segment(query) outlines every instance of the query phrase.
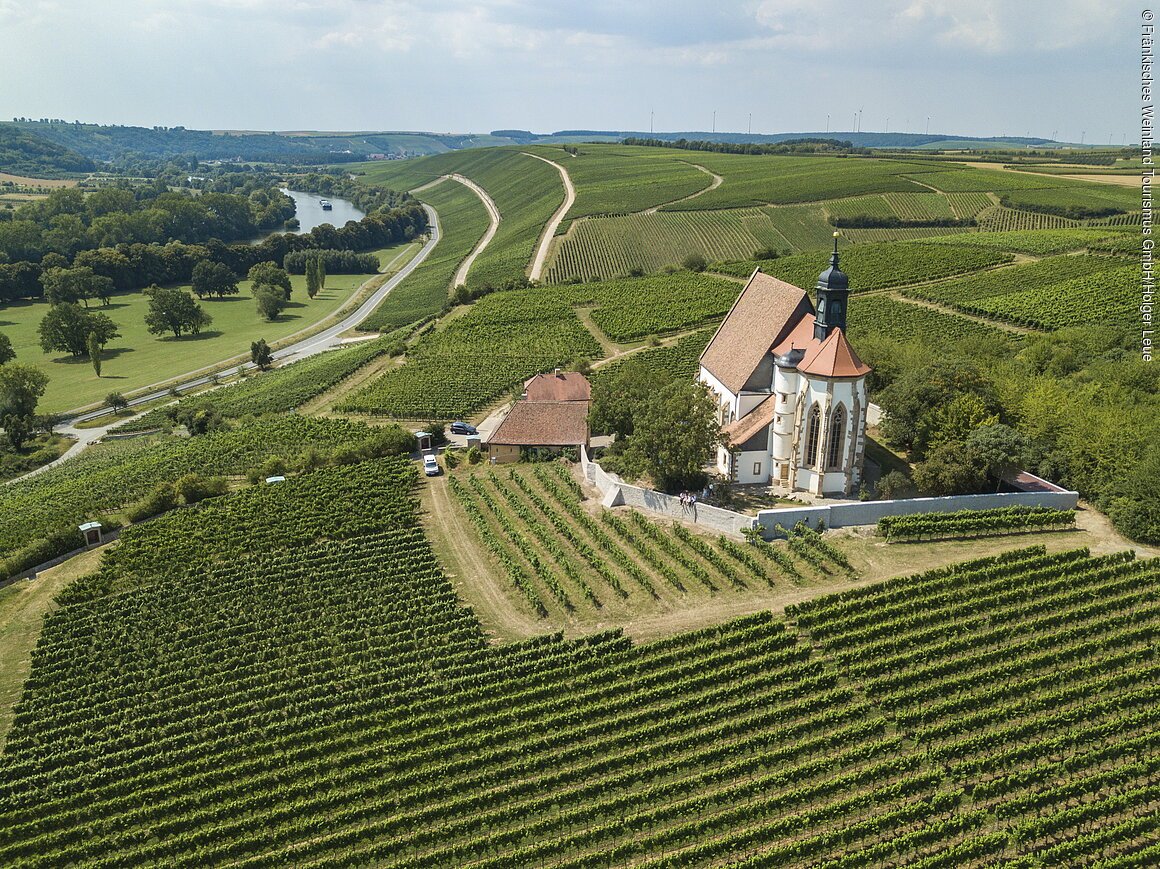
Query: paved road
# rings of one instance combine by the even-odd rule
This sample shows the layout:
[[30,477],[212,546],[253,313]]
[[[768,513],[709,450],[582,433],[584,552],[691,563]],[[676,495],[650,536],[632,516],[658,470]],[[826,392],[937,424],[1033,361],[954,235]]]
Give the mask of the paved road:
[[[413,259],[372,294],[354,311],[336,323],[319,332],[274,352],[274,359],[281,361],[298,360],[327,350],[344,343],[340,336],[361,323],[371,314],[393,289],[414,271],[429,255],[441,237],[441,230],[436,211],[425,204],[430,226],[430,237]],[[56,460],[33,471],[9,481],[13,482],[39,474],[72,458],[91,444],[107,435],[109,429],[135,417],[116,417],[108,425],[89,428],[76,428],[76,424],[111,415],[111,409],[104,408],[71,416],[56,431],[77,440],[69,450]],[[169,395],[168,388],[148,392],[129,400],[130,408]],[[179,384],[179,388],[189,388],[210,383],[213,375],[198,375],[192,373]],[[251,369],[255,367],[251,362],[240,367]]]

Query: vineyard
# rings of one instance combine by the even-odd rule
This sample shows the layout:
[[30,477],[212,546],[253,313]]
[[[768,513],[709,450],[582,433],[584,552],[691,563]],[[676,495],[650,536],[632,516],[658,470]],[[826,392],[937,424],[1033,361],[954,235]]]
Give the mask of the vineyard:
[[560,239],[544,276],[548,283],[561,283],[575,278],[594,280],[630,274],[634,269],[653,274],[666,266],[678,266],[689,254],[698,253],[708,261],[724,261],[751,257],[759,248],[782,248],[787,244],[770,222],[770,209],[751,208],[714,211],[666,212],[642,213],[619,217],[592,218],[576,222],[568,235]]
[[1057,530],[1075,527],[1075,511],[1038,507],[1020,507],[1016,506],[983,510],[963,510],[951,512],[916,514],[884,517],[878,521],[877,532],[891,541],[907,541],[966,538],[1009,534],[1037,530]]
[[848,324],[851,341],[856,345],[864,338],[880,336],[904,343],[921,343],[933,349],[942,349],[955,342],[970,339],[979,340],[993,347],[1014,342],[1018,337],[999,328],[950,313],[896,300],[883,295],[873,295],[858,299],[858,304],[849,307]]
[[1133,560],[1130,553],[1093,558],[1084,550],[1046,555],[1042,549],[1027,549],[829,597],[791,608],[788,613],[867,699],[881,710],[965,796],[958,813],[994,818],[985,828],[971,830],[959,846],[963,854],[1030,857],[1017,865],[1154,865],[1160,856],[1157,772],[1160,766],[1154,715],[1160,689],[1154,643],[1160,623],[1160,563]]
[[[849,277],[851,292],[886,288],[972,272],[1010,261],[1011,254],[987,247],[974,247],[908,242],[860,245],[842,251],[841,268]],[[807,290],[815,285],[818,275],[827,265],[828,257],[823,251],[758,262],[748,261],[713,265],[713,269],[722,273],[747,278],[755,268]],[[949,238],[973,238],[974,233]]]
[[1081,227],[1080,221],[1060,216],[996,206],[979,214],[977,220],[980,230],[987,232],[1019,232],[1053,230]]
[[1139,266],[1120,266],[1059,282],[1046,287],[1033,288],[958,304],[961,310],[1022,325],[1051,330],[1097,322],[1121,324],[1126,327],[1139,322],[1139,288],[1133,284],[1139,280]]
[[594,383],[608,377],[621,366],[627,364],[640,365],[650,370],[662,372],[673,379],[692,379],[698,374],[700,357],[715,331],[715,327],[698,331],[681,337],[673,345],[635,352],[605,364],[594,370],[589,379]]
[[581,358],[599,358],[602,348],[584,327],[569,304],[541,290],[495,293],[479,300],[461,316],[425,336],[408,352],[406,364],[391,370],[346,398],[338,411],[418,419],[451,419],[464,416],[494,399],[525,378]]
[[1050,257],[1031,263],[986,271],[978,274],[943,282],[909,287],[902,291],[904,295],[955,306],[1010,293],[1050,287],[1063,281],[1094,274],[1122,265],[1122,261],[1107,257],[1078,255]]
[[687,152],[643,147],[609,146],[583,146],[576,157],[571,157],[560,148],[540,146],[529,148],[531,152],[563,164],[568,172],[576,189],[576,200],[561,226],[561,232],[566,231],[570,221],[586,216],[634,214],[690,195],[707,187],[711,181],[710,177],[690,164],[697,161],[697,156]]
[[487,211],[477,195],[464,185],[451,181],[443,181],[435,187],[423,192],[423,200],[433,206],[438,214],[442,236],[432,253],[398,286],[391,291],[375,311],[358,326],[365,331],[381,331],[397,328],[439,313],[447,305],[453,277],[459,265],[479,241],[489,224]]
[[840,552],[822,550],[802,537],[791,550],[779,544],[743,545],[721,536],[713,543],[677,524],[661,523],[635,511],[589,510],[582,491],[569,470],[558,464],[544,464],[529,470],[523,468],[462,476],[450,474],[447,485],[484,548],[494,557],[498,573],[508,579],[511,596],[535,615],[565,624],[572,620],[625,619],[627,614],[681,608],[708,597],[790,587],[845,573],[849,566]]
[[724,184],[693,199],[667,205],[663,209],[677,211],[748,207],[767,204],[786,204],[810,202],[867,194],[898,192],[921,193],[924,187],[903,176],[904,173],[924,173],[932,167],[924,164],[869,158],[848,159],[824,157],[754,156],[697,152],[692,159],[724,178]]
[[[415,522],[413,464],[391,458],[327,470],[220,498],[128,530],[96,575],[78,580],[46,623],[0,764],[0,864],[15,866],[105,865],[486,866],[972,866],[1025,857],[1047,866],[1101,860],[1146,866],[1158,856],[1155,632],[1160,625],[1157,562],[1026,549],[824,597],[789,608],[790,621],[766,612],[639,646],[612,630],[564,641],[559,633],[490,648],[474,615],[460,604]],[[622,510],[610,520],[584,510],[571,477],[544,465],[454,481],[526,606],[559,614],[613,609],[623,600],[734,593],[738,586],[792,585],[816,570],[829,546],[814,532],[793,533],[791,545],[711,541]]]
[[320,448],[357,447],[374,439],[377,430],[359,423],[287,416],[260,420],[231,430],[190,438],[146,438],[102,445],[38,476],[0,488],[0,559],[11,556],[23,546],[63,530],[74,530],[77,523],[114,514],[161,483],[173,481],[186,474],[241,475],[273,456],[290,460],[309,446]]
[[924,239],[923,244],[993,249],[1042,256],[1084,249],[1105,239],[1111,234],[1108,230],[1085,229],[1044,230],[1040,229],[1003,232],[983,232]]
[[468,415],[530,376],[584,358],[593,360],[604,355],[598,343],[577,317],[574,306],[592,306],[591,320],[614,341],[623,341],[686,329],[727,313],[740,290],[739,283],[712,276],[683,272],[670,275],[584,285],[538,288],[489,294],[441,328],[423,336],[409,352],[405,365],[391,370],[344,400],[339,411],[417,419],[451,419]]

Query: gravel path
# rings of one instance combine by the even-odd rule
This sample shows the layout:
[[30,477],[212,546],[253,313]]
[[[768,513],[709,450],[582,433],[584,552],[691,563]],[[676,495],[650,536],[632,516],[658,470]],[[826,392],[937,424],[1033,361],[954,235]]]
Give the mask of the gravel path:
[[475,260],[494,238],[500,224],[501,214],[495,202],[483,188],[470,179],[458,174],[444,176],[456,181],[472,190],[478,196],[488,212],[490,221],[490,225],[472,252],[464,259],[455,275],[452,286],[456,287],[466,284],[468,273]]
[[555,167],[559,172],[565,187],[566,195],[563,203],[548,222],[541,237],[529,274],[530,280],[539,280],[544,268],[551,243],[562,221],[575,202],[575,188],[566,169],[560,164],[538,155],[527,152],[520,152],[525,155],[545,162]]

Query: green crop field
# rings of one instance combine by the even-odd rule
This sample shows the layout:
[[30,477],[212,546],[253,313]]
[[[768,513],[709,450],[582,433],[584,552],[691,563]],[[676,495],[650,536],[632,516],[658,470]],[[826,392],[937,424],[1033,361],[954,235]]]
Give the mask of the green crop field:
[[1005,194],[1005,198],[1010,207],[1034,210],[1046,208],[1065,208],[1069,206],[1079,206],[1093,208],[1116,208],[1126,212],[1140,209],[1140,192],[1133,188],[1116,185],[1100,184],[1091,184],[1081,188],[1070,187],[1038,190],[1016,190]]
[[[971,272],[1010,261],[1012,255],[990,247],[962,247],[908,242],[858,245],[842,252],[841,268],[849,276],[851,292],[893,287]],[[827,267],[828,257],[823,251],[757,262],[749,261],[714,265],[714,270],[740,277],[748,277],[756,266],[766,273],[808,290],[815,285],[818,274]]]
[[682,330],[725,315],[741,289],[740,283],[707,275],[682,272],[671,275],[571,286],[555,286],[489,294],[440,328],[422,337],[408,354],[406,364],[390,371],[344,400],[339,411],[415,419],[450,419],[465,416],[491,402],[527,377],[582,358],[595,359],[604,355],[599,345],[577,316],[575,307],[591,308],[591,319],[610,339],[621,342]]
[[304,275],[292,276],[293,299],[274,323],[261,318],[250,293],[249,281],[240,281],[238,296],[201,301],[202,308],[213,317],[213,323],[198,336],[157,336],[148,333],[144,321],[149,301],[141,292],[114,295],[109,306],[92,306],[115,321],[122,336],[111,341],[103,354],[102,376],[98,378],[87,358],[75,359],[55,353],[44,353],[39,344],[38,325],[50,306],[45,302],[18,301],[0,307],[0,330],[10,339],[19,361],[42,368],[51,379],[39,408],[45,412],[59,412],[102,401],[110,391],[130,392],[242,354],[248,359],[250,343],[263,337],[269,344],[308,327],[338,310],[352,295],[351,291],[368,279],[366,275],[328,275],[325,290],[311,300],[306,296]]
[[987,193],[969,192],[961,192],[959,193],[949,193],[945,194],[946,199],[956,217],[963,220],[977,217],[983,210],[991,207],[995,204]]
[[[779,615],[760,613],[642,645],[608,629],[566,641],[558,632],[493,647],[441,568],[417,523],[415,467],[402,458],[331,469],[215,499],[128,530],[97,572],[68,588],[45,625],[0,763],[0,863],[26,866],[262,863],[320,867],[371,863],[392,867],[607,866],[957,866],[1020,860],[1026,865],[1065,865],[1097,857],[1124,866],[1154,864],[1158,849],[1155,706],[1160,683],[1152,642],[1160,621],[1160,564],[1117,555],[1029,548],[808,600]],[[819,534],[758,546],[706,538],[626,512],[586,511],[573,479],[556,466],[454,480],[459,508],[530,614],[570,618],[616,611],[625,602],[727,597],[748,587],[792,587],[811,576],[842,571],[841,553]]]
[[191,438],[157,437],[112,442],[88,449],[82,455],[37,476],[0,487],[0,511],[6,518],[0,525],[0,558],[6,558],[22,546],[61,531],[74,530],[78,522],[118,513],[125,506],[149,492],[157,483],[170,482],[190,472],[205,475],[239,475],[259,465],[270,456],[292,459],[307,447],[358,446],[373,439],[376,429],[343,420],[310,419],[293,415],[263,420],[231,430]]
[[925,165],[880,159],[811,157],[749,156],[694,152],[696,162],[724,178],[722,186],[696,198],[666,206],[666,210],[694,210],[808,202],[862,194],[893,192],[922,192],[922,186],[906,178],[902,174],[928,171]]
[[585,216],[631,214],[668,203],[701,191],[711,184],[710,176],[691,165],[699,162],[697,153],[647,147],[605,146],[582,145],[574,158],[559,148],[535,147],[528,150],[564,165],[576,189],[576,200],[560,230],[565,230],[570,220]]
[[956,234],[925,239],[922,244],[994,249],[1041,256],[1085,249],[1089,245],[1097,242],[1113,234],[1106,230],[1092,229],[1064,229],[1060,230],[1026,230],[1003,232],[985,232],[966,234]]
[[924,185],[944,193],[1003,191],[1030,189],[1039,189],[1077,185],[1088,187],[1092,186],[1077,182],[1040,177],[1028,174],[968,167],[947,170],[937,164],[930,164],[944,171],[927,171],[920,175],[913,174],[907,176]]
[[815,205],[804,205],[772,206],[765,209],[776,231],[785,241],[784,245],[775,242],[773,247],[780,251],[801,252],[823,248],[827,248],[831,245],[834,228],[827,222],[822,206]]
[[700,357],[716,330],[716,326],[683,336],[670,346],[645,349],[631,353],[602,365],[592,373],[589,379],[596,383],[611,376],[621,366],[628,364],[639,365],[651,370],[662,372],[673,379],[694,378],[698,375]]
[[419,419],[451,419],[464,416],[494,399],[525,378],[579,358],[598,358],[601,354],[600,346],[580,322],[571,305],[540,290],[501,292],[483,297],[461,316],[421,339],[408,354],[405,365],[390,371],[343,401],[339,411]]
[[1111,257],[1075,255],[1050,257],[1036,262],[988,271],[966,277],[939,283],[921,285],[904,290],[905,295],[955,306],[990,297],[1051,286],[1066,280],[1122,266],[1122,261]]
[[962,302],[957,306],[962,310],[1018,324],[1050,330],[1099,322],[1117,324],[1127,328],[1139,323],[1139,266],[1120,266],[1052,284],[985,298],[972,302]]
[[992,346],[1013,342],[1015,336],[999,328],[967,318],[890,298],[883,295],[872,295],[857,299],[857,304],[851,304],[848,311],[848,324],[850,339],[855,346],[864,338],[885,337],[899,342],[924,344],[933,349],[945,350],[947,346],[964,339],[977,339]]
[[459,265],[475,246],[488,227],[489,221],[486,209],[475,192],[458,182],[447,180],[422,193],[423,200],[435,208],[439,216],[442,235],[435,249],[406,279],[397,286],[359,328],[365,331],[378,331],[396,328],[439,313],[448,303],[451,282]]
[[769,209],[752,208],[702,212],[660,212],[635,214],[621,217],[593,218],[575,222],[570,233],[559,240],[545,275],[547,282],[557,283],[576,278],[592,280],[625,275],[635,268],[651,274],[666,266],[679,265],[690,253],[699,253],[708,261],[732,260],[752,256],[759,248],[780,248],[786,243],[769,219]]
[[677,523],[660,523],[640,512],[599,510],[594,516],[585,509],[583,495],[569,471],[559,464],[537,468],[534,473],[522,469],[450,476],[448,484],[468,523],[511,583],[510,593],[533,615],[558,622],[572,620],[596,622],[691,606],[706,599],[773,588],[805,585],[832,574],[850,574],[843,554],[812,549],[803,537],[794,540],[792,549],[784,544],[745,547],[723,536],[710,543]]

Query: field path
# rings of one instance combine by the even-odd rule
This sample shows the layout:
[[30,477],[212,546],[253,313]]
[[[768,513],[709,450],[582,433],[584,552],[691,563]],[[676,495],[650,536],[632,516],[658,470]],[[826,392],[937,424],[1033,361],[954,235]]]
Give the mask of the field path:
[[457,270],[451,286],[456,287],[466,283],[468,273],[475,260],[489,244],[497,232],[501,218],[500,212],[495,202],[483,188],[467,177],[457,174],[445,176],[471,189],[479,198],[485,207],[489,215],[490,225],[472,251],[463,261]]
[[555,167],[559,172],[565,187],[566,194],[563,202],[546,225],[538,245],[529,274],[530,280],[539,280],[545,265],[551,243],[559,226],[574,203],[576,198],[575,189],[567,170],[560,164],[541,156],[527,152],[520,152],[525,155],[545,162]]
[[719,187],[723,183],[724,178],[714,173],[706,167],[685,161],[680,161],[710,176],[712,180],[708,186],[694,193],[676,200],[647,209],[642,213],[647,214],[656,213],[659,209],[668,205],[693,199]]
[[446,473],[432,478],[425,478],[420,490],[420,521],[438,559],[463,601],[472,607],[483,626],[499,641],[517,640],[540,635],[552,630],[550,623],[523,614],[511,602],[502,578],[491,566],[489,555],[479,543],[476,533],[459,510],[449,491]]

